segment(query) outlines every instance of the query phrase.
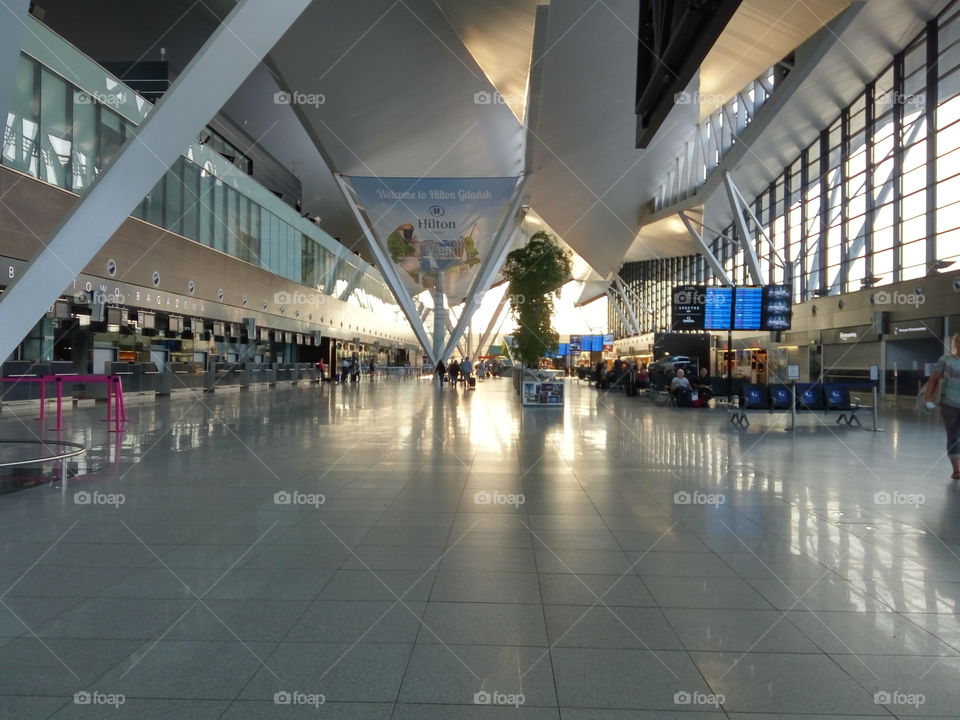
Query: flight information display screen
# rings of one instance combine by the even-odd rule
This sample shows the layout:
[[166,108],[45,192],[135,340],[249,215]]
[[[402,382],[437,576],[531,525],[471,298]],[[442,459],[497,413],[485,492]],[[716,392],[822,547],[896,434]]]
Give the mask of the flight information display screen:
[[790,329],[792,318],[791,289],[789,285],[772,285],[764,288],[763,329],[773,331],[781,331]]
[[707,287],[704,324],[706,330],[730,330],[733,313],[733,289],[728,287]]
[[760,330],[761,326],[763,306],[763,287],[737,287],[734,296],[733,330]]

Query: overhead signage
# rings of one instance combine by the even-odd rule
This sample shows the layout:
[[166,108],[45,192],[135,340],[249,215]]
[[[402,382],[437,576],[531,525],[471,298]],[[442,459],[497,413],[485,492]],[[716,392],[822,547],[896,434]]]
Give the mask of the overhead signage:
[[763,305],[762,330],[781,331],[790,329],[792,320],[791,289],[789,285],[771,285],[763,287]]
[[822,331],[822,340],[823,344],[849,344],[861,342],[873,342],[879,340],[879,336],[875,331],[873,325],[863,325],[841,328],[835,328]]
[[928,318],[921,319],[891,322],[889,330],[888,340],[900,340],[929,338],[938,339],[942,336],[943,324],[942,318]]
[[732,330],[733,300],[733,289],[728,287],[707,287],[705,295],[706,302],[705,313],[705,330]]
[[673,330],[704,330],[781,331],[790,329],[792,317],[791,294],[789,286],[771,285],[760,287],[708,287],[688,285],[674,287],[672,298],[672,319],[671,326]]
[[733,330],[760,330],[762,325],[763,297],[763,287],[737,287],[734,292],[734,305],[733,310],[734,314],[733,325]]
[[671,326],[673,330],[705,330],[706,290],[705,286],[686,285],[673,288],[672,301]]

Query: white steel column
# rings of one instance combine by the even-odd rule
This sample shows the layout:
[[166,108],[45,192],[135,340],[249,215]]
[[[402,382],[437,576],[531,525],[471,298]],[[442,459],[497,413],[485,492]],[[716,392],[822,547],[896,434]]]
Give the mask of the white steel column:
[[3,0],[0,4],[0,127],[6,128],[8,113],[11,109],[22,42],[22,36],[29,7],[29,0]]
[[445,304],[445,300],[443,292],[438,288],[431,290],[431,295],[434,304],[433,313],[434,322],[433,331],[433,351],[439,360],[447,356],[444,350],[444,345],[447,329],[450,323]]
[[724,172],[723,177],[724,185],[738,231],[739,243],[744,253],[744,258],[754,284],[763,286],[764,282],[754,242],[754,238],[748,227],[736,188],[729,172]]
[[693,227],[693,222],[684,211],[678,213],[681,219],[684,223],[706,261],[722,284],[728,286],[732,286],[733,284],[727,275],[722,265],[713,253],[703,238],[702,233]]
[[613,287],[608,287],[606,293],[609,301],[612,305],[626,328],[627,328],[631,335],[639,335],[640,333],[634,329],[617,301],[617,294]]
[[348,204],[352,210],[356,220],[367,238],[370,248],[376,259],[378,267],[386,283],[393,293],[417,338],[435,366],[439,358],[421,320],[413,300],[400,279],[393,261],[374,235],[366,219],[357,204],[351,189],[343,177],[337,173],[335,177]]
[[44,248],[0,300],[0,360],[9,356],[45,312],[92,259],[184,150],[199,130],[223,105],[309,4],[310,0],[288,0],[278,3],[267,0],[242,0],[205,43],[157,106],[123,147],[116,159],[75,205]]
[[504,309],[509,301],[509,295],[505,292],[503,297],[499,303],[487,327],[483,332],[478,342],[478,350],[481,354],[487,342],[494,327],[498,327],[498,322],[502,314]]
[[491,282],[494,275],[500,270],[512,243],[515,229],[519,226],[514,222],[524,196],[524,192],[529,176],[525,175],[519,178],[514,190],[514,195],[497,231],[491,239],[491,247],[480,266],[466,298],[464,308],[456,327],[447,342],[444,350],[449,351],[458,343]]
[[618,273],[614,277],[616,288],[623,301],[623,303],[632,322],[633,327],[631,329],[633,334],[640,335],[640,324],[631,300],[626,291],[626,287]]

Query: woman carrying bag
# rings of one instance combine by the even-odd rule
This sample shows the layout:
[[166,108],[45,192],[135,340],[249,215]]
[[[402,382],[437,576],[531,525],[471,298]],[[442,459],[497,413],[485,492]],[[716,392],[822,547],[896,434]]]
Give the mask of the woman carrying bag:
[[932,411],[936,406],[936,395],[940,396],[939,401],[941,412],[947,435],[947,454],[952,465],[952,480],[960,480],[960,331],[952,336],[952,353],[945,354],[938,361],[927,383],[924,397],[927,409]]

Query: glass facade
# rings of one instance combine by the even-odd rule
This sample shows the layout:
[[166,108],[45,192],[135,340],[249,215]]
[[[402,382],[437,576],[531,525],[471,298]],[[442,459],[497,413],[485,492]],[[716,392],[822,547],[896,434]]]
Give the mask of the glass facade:
[[[337,256],[297,225],[303,224],[294,209],[288,212],[291,222],[253,200],[237,188],[255,182],[244,175],[239,182],[217,176],[213,162],[200,157],[201,153],[215,153],[217,148],[202,148],[195,154],[193,149],[179,158],[132,214],[138,218],[267,270],[282,277],[329,294],[342,294],[356,274],[357,266],[345,262],[337,263]],[[22,53],[17,72],[15,94],[4,128],[1,164],[82,196],[101,172],[108,167],[135,129],[135,125],[110,108],[108,104],[81,90]],[[366,310],[400,312],[384,281],[368,270],[346,299]]]
[[[795,302],[803,302],[817,295],[834,295],[925,276],[935,261],[960,261],[960,2],[954,1],[891,61],[783,172],[750,205],[772,243],[757,238],[755,244],[763,275],[772,282],[792,284]],[[691,282],[719,283],[697,257],[627,263],[620,275],[652,313],[638,312],[642,332],[669,327],[669,286]],[[707,242],[731,279],[738,284],[752,284],[733,223]],[[628,334],[614,308],[609,309],[609,324],[621,336]]]

